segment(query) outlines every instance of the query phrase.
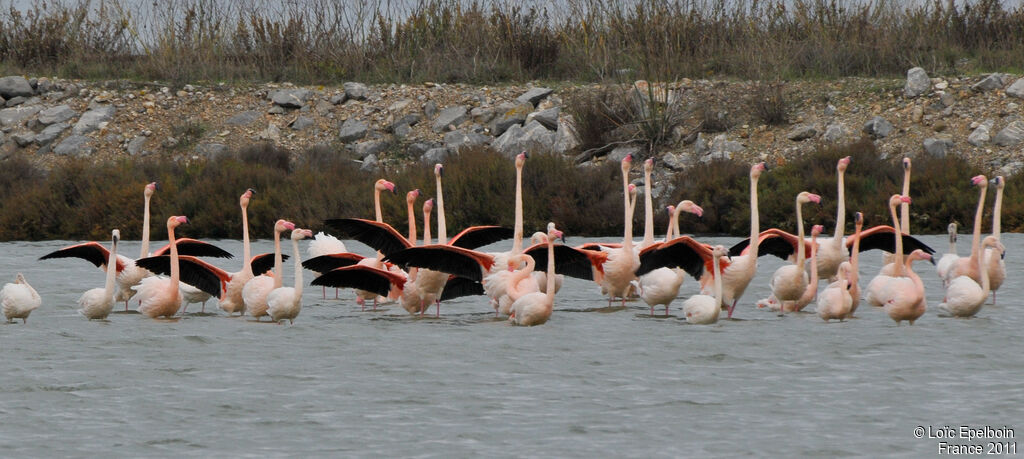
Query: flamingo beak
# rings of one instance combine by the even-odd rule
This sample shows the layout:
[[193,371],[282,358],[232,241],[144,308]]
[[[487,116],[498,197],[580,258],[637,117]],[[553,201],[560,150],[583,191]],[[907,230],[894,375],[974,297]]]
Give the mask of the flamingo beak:
[[704,217],[703,216],[704,211],[703,210],[700,206],[696,205],[694,205],[694,211],[693,213],[697,215],[700,218]]
[[972,184],[976,186],[986,182],[986,178],[982,175],[979,175],[972,178]]
[[819,195],[815,194],[809,194],[808,199],[812,202],[816,204],[821,204],[821,198]]
[[911,198],[908,196],[903,196],[900,198],[901,202],[908,203],[908,204],[912,202]]
[[296,228],[295,227],[294,223],[287,221],[282,225],[288,230],[293,230]]

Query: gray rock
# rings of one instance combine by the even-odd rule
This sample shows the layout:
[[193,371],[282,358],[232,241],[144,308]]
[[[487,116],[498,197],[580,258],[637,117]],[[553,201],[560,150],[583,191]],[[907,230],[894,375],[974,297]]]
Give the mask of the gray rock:
[[312,91],[305,89],[280,89],[270,93],[270,98],[275,105],[287,108],[302,108],[312,96]]
[[887,120],[880,116],[875,116],[875,117],[866,122],[863,127],[863,132],[876,139],[884,138],[891,134],[895,127]]
[[356,156],[363,160],[370,155],[376,155],[387,150],[390,145],[387,141],[379,140],[367,140],[356,144],[351,147]]
[[22,96],[16,96],[6,101],[4,105],[7,107],[12,107],[24,104],[28,99]]
[[39,133],[34,138],[35,143],[41,146],[48,145],[54,141],[65,131],[71,127],[67,122],[59,122],[50,125],[45,128]]
[[813,125],[805,124],[807,125],[799,125],[793,128],[787,135],[787,139],[794,141],[801,141],[812,138],[817,135],[817,131]]
[[470,115],[474,122],[478,123],[485,124],[489,123],[495,117],[496,111],[492,108],[479,107],[475,107],[470,110]]
[[[180,144],[180,140],[172,136],[168,136],[168,137],[164,139],[161,143],[161,147],[168,149],[174,149]],[[263,137],[264,133],[261,133],[261,138],[267,138]]]
[[569,123],[563,121],[559,121],[557,129],[555,133],[554,143],[552,147],[553,152],[560,153],[565,153],[575,149],[579,146],[579,141],[574,130]]
[[445,134],[443,140],[446,148],[452,151],[457,151],[461,148],[488,144],[492,139],[491,137],[481,134],[473,132],[468,132],[461,130],[457,130]]
[[1017,120],[1012,122],[1000,131],[993,139],[993,143],[994,143],[1000,146],[1014,146],[1024,140],[1024,121]]
[[407,124],[400,124],[391,129],[394,136],[400,139],[404,139],[410,135],[413,129]]
[[10,135],[10,139],[16,143],[20,147],[25,147],[34,142],[35,137],[35,133],[28,131],[20,131]]
[[491,122],[489,127],[493,135],[499,136],[505,132],[511,125],[523,124],[528,116],[534,109],[533,105],[526,103],[511,107],[500,107],[498,112]]
[[67,121],[77,116],[77,113],[67,105],[60,105],[45,109],[39,112],[38,121],[44,125],[48,125]]
[[441,111],[433,122],[432,129],[435,132],[442,132],[448,130],[449,126],[454,126],[456,127],[467,119],[468,108],[463,105],[448,107]]
[[40,111],[42,107],[36,106],[20,106],[11,108],[0,109],[0,127],[5,127],[19,124],[28,118],[34,115]]
[[346,101],[346,96],[343,92],[342,94],[335,94],[330,97],[329,102],[334,105],[337,105],[342,103]]
[[334,105],[327,101],[323,100],[318,100],[315,104],[315,109],[317,113],[321,115],[325,115],[333,111]]
[[524,127],[515,124],[491,143],[492,147],[510,158],[522,151],[533,153],[550,153],[553,149],[556,135],[538,122],[532,122]]
[[346,143],[361,139],[366,136],[368,129],[366,124],[354,118],[349,118],[343,123],[339,129],[339,140]]
[[991,140],[991,130],[994,125],[994,120],[987,120],[976,127],[967,138],[967,142],[973,146],[980,147],[987,143]]
[[431,100],[425,103],[423,109],[424,113],[427,118],[434,118],[437,114],[438,108],[435,102]]
[[426,153],[429,149],[437,147],[437,145],[429,143],[423,142],[417,142],[409,145],[406,150],[406,154],[411,157],[419,157]]
[[662,156],[661,161],[665,166],[674,171],[681,171],[695,164],[693,156],[685,153],[667,153]]
[[939,97],[940,104],[944,107],[948,108],[953,106],[956,102],[957,98],[953,93],[943,92]]
[[635,145],[622,145],[617,147],[616,147],[607,154],[606,160],[618,164],[628,155],[633,155],[634,158],[639,156],[643,151],[643,147]]
[[846,137],[846,133],[844,127],[840,124],[834,123],[827,126],[822,136],[823,141],[836,143],[842,141]]
[[1024,78],[1020,78],[1011,85],[1005,91],[1007,95],[1018,98],[1024,98]]
[[529,103],[534,106],[535,106],[542,100],[551,94],[553,90],[549,88],[533,88],[516,98],[516,101],[520,103]]
[[32,96],[34,92],[32,87],[27,79],[21,76],[8,76],[0,78],[0,96],[6,99],[10,99],[17,96],[28,97]]
[[1004,74],[998,73],[992,73],[987,76],[977,83],[972,86],[972,89],[979,91],[984,91],[993,90],[1001,88],[1005,85],[1004,78],[1008,78]]
[[1021,171],[1024,167],[1024,162],[1020,161],[1014,161],[1005,165],[999,169],[999,174],[1007,177],[1015,175]]
[[836,111],[836,107],[831,104],[827,104],[823,112],[825,116],[832,116],[834,115]]
[[273,105],[267,112],[268,114],[272,114],[276,115],[279,114],[283,114],[287,112],[287,110],[283,107],[277,105]]
[[[196,153],[209,159],[217,159],[229,153],[229,149],[227,145],[219,143],[202,143],[196,146]],[[145,150],[141,153],[145,154]]]
[[404,125],[409,126],[413,126],[419,123],[422,119],[422,115],[416,113],[408,114],[400,118],[389,125],[388,130],[393,132],[397,126]]
[[279,140],[281,135],[280,128],[274,123],[272,122],[268,124],[266,129],[257,134],[260,140],[266,140],[275,142]]
[[[724,157],[731,158],[731,153],[742,151],[745,147],[739,142],[729,140],[724,133],[716,136],[709,142],[701,132],[695,144],[695,151],[699,156],[719,155],[716,157]],[[701,161],[706,163],[711,160],[706,160],[706,158],[702,158]],[[730,153],[724,156],[723,153]]]
[[931,86],[931,82],[925,70],[920,67],[915,67],[908,70],[907,75],[907,80],[904,89],[905,96],[911,98],[920,96],[929,90]]
[[73,128],[74,135],[81,135],[98,130],[101,123],[109,122],[113,117],[116,110],[114,106],[103,106],[88,111],[83,114]]
[[296,130],[303,130],[315,124],[314,120],[308,117],[304,116],[299,116],[288,125],[291,129]]
[[133,156],[137,155],[141,152],[148,140],[148,137],[139,135],[141,136],[136,136],[130,140],[126,148],[128,153]]
[[944,137],[936,137],[934,138],[928,138],[923,141],[924,150],[930,155],[936,157],[945,157],[948,153],[955,146],[951,139]]
[[375,154],[368,154],[363,160],[360,170],[366,172],[375,172],[379,170],[379,160]]
[[420,160],[426,164],[433,164],[442,163],[450,156],[450,152],[447,148],[441,147],[433,148],[427,150],[422,156]]
[[262,118],[263,114],[255,110],[250,110],[238,113],[225,120],[224,124],[234,126],[243,126],[248,125]]
[[93,148],[88,146],[88,144],[91,140],[90,138],[82,135],[70,135],[63,140],[53,148],[53,152],[58,155],[65,156],[71,155],[76,156],[88,156],[92,154],[94,150]]
[[700,163],[707,164],[713,161],[719,160],[723,160],[727,161],[732,159],[731,152],[727,151],[715,151],[701,158]]
[[343,84],[347,99],[361,100],[365,100],[369,93],[368,87],[364,84],[356,82],[347,82]]
[[401,112],[413,103],[415,100],[407,98],[396,102],[392,104],[388,107],[388,111],[393,112]]
[[527,123],[534,120],[537,121],[550,130],[557,130],[558,126],[558,119],[560,111],[559,107],[553,107],[548,109],[535,112],[527,116],[526,121]]

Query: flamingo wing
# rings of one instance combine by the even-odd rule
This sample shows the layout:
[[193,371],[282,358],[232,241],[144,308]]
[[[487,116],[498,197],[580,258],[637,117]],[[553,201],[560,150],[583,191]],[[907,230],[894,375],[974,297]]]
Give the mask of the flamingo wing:
[[478,281],[482,281],[483,271],[489,271],[494,262],[494,256],[458,247],[437,244],[410,248],[396,252],[388,256],[384,259],[401,266],[410,266],[429,269]]
[[[859,251],[862,252],[869,250],[878,249],[891,253],[895,251],[895,239],[893,236],[896,231],[892,226],[880,225],[861,232],[860,237],[860,244]],[[905,255],[909,254],[915,250],[919,249],[929,254],[934,254],[936,251],[926,244],[914,237],[907,234],[902,234],[903,251]],[[849,236],[846,243],[848,250],[852,255],[853,243],[856,238],[853,236]]]
[[[594,268],[603,274],[603,264],[607,259],[607,253],[576,248],[556,243],[554,247],[555,255],[555,273],[586,280],[594,280]],[[537,267],[545,267],[548,262],[548,252],[546,243],[541,243],[527,248],[523,253],[532,257]]]
[[334,269],[354,265],[366,257],[352,253],[335,253],[315,257],[302,262],[302,266],[306,269],[320,273],[325,273]]
[[[215,297],[220,297],[222,291],[226,289],[226,284],[231,280],[231,275],[223,270],[192,256],[179,256],[179,269],[181,281]],[[170,265],[171,261],[170,256],[162,255],[138,259],[135,264],[157,274],[170,275]]]
[[[272,269],[274,265],[274,253],[264,253],[266,254],[255,255],[250,261],[250,266],[255,277],[266,273]],[[282,261],[287,261],[290,256],[286,254],[282,254]]]
[[511,229],[499,226],[473,226],[463,230],[448,241],[448,244],[454,246],[472,250],[496,242],[513,238],[515,232]]
[[413,246],[409,241],[396,230],[388,224],[364,219],[348,218],[324,220],[326,225],[339,231],[344,237],[348,237],[366,244],[372,248],[388,255]]
[[638,277],[661,267],[679,267],[696,279],[700,279],[705,269],[705,265],[713,261],[711,249],[708,245],[699,242],[688,236],[682,236],[661,244],[649,247],[640,252],[640,266],[635,273]]
[[[202,257],[227,258],[227,259],[234,258],[232,254],[212,244],[199,240],[188,238],[180,238],[175,241],[179,255]],[[170,243],[153,252],[153,256],[169,255]]]
[[[66,247],[47,254],[38,259],[41,260],[63,258],[80,258],[85,260],[104,270],[110,255],[109,250],[96,242],[87,242]],[[124,263],[118,258],[116,269],[119,274],[125,267]]]
[[484,295],[485,293],[482,283],[461,277],[451,275],[445,285],[439,300],[444,301],[466,296],[471,296]]
[[576,247],[579,249],[594,251],[602,251],[605,249],[615,249],[623,247],[621,243],[599,243],[595,242],[593,243],[586,243]]
[[404,288],[406,279],[401,275],[371,267],[359,265],[354,265],[345,267],[334,269],[314,279],[310,284],[316,286],[323,286],[339,288],[356,288],[375,293],[382,296],[387,296],[393,284],[399,288]]
[[[783,260],[787,260],[796,253],[798,247],[797,245],[799,240],[798,236],[776,228],[771,228],[760,233],[758,241],[758,257],[769,255],[775,256]],[[729,249],[729,257],[747,254],[750,250],[748,237]],[[809,253],[811,249],[810,240],[805,240],[805,251]]]

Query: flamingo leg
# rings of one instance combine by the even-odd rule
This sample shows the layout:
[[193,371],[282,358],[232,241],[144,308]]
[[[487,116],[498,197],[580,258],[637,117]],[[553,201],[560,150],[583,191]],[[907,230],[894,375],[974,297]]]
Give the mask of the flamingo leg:
[[665,315],[668,316],[669,314],[669,306],[667,303],[665,306]]
[[436,306],[436,317],[440,318],[439,317],[440,313],[440,302],[439,300],[435,300]]
[[422,317],[427,309],[425,301],[421,301],[420,314],[418,314]]
[[653,318],[654,314],[654,307],[652,304],[650,307],[650,314]]
[[339,299],[339,289],[336,288],[335,291],[335,299]]
[[374,297],[373,310],[376,311],[377,309],[378,301],[377,297]]
[[728,313],[727,317],[731,319],[735,308],[738,301],[738,297],[737,299],[734,299],[734,301],[732,305],[728,308]]
[[992,293],[993,302],[992,303],[994,306],[996,303],[996,291],[993,290]]
[[323,299],[326,299],[326,286],[322,286],[322,295]]

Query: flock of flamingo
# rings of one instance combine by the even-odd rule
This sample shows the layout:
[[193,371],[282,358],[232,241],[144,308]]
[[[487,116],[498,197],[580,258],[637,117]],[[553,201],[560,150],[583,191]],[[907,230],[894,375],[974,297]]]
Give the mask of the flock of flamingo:
[[[655,241],[652,193],[644,193],[644,237],[634,243],[632,223],[638,195],[636,186],[629,183],[632,156],[621,160],[625,233],[621,243],[592,243],[570,248],[553,222],[530,238],[532,245],[524,248],[522,174],[527,157],[526,151],[515,157],[515,229],[492,226],[473,226],[448,239],[445,219],[441,164],[435,165],[436,197],[423,203],[423,238],[418,240],[415,206],[420,190],[407,192],[408,235],[383,222],[380,194],[395,191],[395,184],[383,179],[374,183],[375,219],[345,218],[324,221],[344,238],[359,240],[378,252],[366,257],[348,251],[337,237],[298,228],[282,218],[274,223],[274,253],[251,256],[247,207],[255,192],[247,189],[240,197],[243,254],[241,270],[232,274],[203,261],[203,257],[232,258],[231,254],[206,242],[175,236],[175,229],[189,221],[184,215],[167,219],[168,245],[149,253],[150,200],[158,188],[155,182],[145,186],[141,257],[135,261],[118,252],[119,230],[112,230],[110,249],[95,241],[77,244],[43,255],[40,259],[85,258],[105,272],[105,286],[85,291],[78,301],[79,312],[88,319],[105,319],[119,302],[138,301],[137,311],[151,318],[173,318],[190,305],[217,298],[224,312],[293,323],[302,308],[303,268],[318,273],[311,285],[326,287],[355,289],[357,303],[365,310],[367,303],[397,302],[411,314],[422,315],[433,305],[440,316],[440,302],[461,296],[487,295],[496,315],[505,315],[516,325],[539,325],[549,320],[564,275],[594,281],[611,302],[637,296],[649,305],[652,317],[656,306],[664,306],[666,316],[687,275],[699,281],[701,292],[690,297],[681,305],[688,323],[715,324],[724,309],[729,319],[756,272],[758,257],[770,254],[791,262],[777,269],[770,279],[771,295],[756,306],[786,312],[800,311],[816,299],[818,315],[826,321],[852,318],[861,300],[858,253],[872,248],[889,252],[883,268],[868,284],[862,295],[870,305],[882,308],[899,325],[903,320],[912,325],[926,310],[924,286],[913,265],[916,260],[932,261],[933,250],[910,235],[909,218],[911,160],[905,157],[903,190],[888,200],[893,224],[863,229],[864,219],[859,211],[854,217],[855,234],[845,237],[844,175],[850,163],[849,157],[840,159],[836,167],[838,192],[836,227],[832,238],[818,238],[824,227],[815,224],[806,240],[801,210],[805,203],[821,203],[820,196],[804,191],[795,196],[796,235],[777,228],[759,230],[757,183],[766,166],[757,162],[750,169],[750,237],[727,249],[721,245],[711,246],[679,232],[680,213],[702,215],[703,209],[687,199],[669,208],[669,224],[664,241]],[[946,291],[938,310],[952,317],[974,316],[1005,280],[1004,247],[1000,242],[1000,215],[1004,178],[993,179],[996,189],[991,236],[981,239],[982,216],[989,179],[981,175],[971,178],[980,193],[974,223],[970,256],[956,255],[956,224],[949,226],[950,248],[936,266]],[[0,292],[0,304],[8,321],[27,318],[41,303],[40,297],[19,272],[14,283],[7,283]],[[289,231],[294,259],[294,287],[285,287],[281,237]],[[476,249],[510,238],[514,241],[509,251],[487,254]],[[650,190],[653,161],[644,162],[645,188]],[[309,238],[308,260],[302,262],[299,241]],[[430,220],[437,206],[437,240],[432,239]],[[819,292],[819,280],[827,280],[827,286]]]

